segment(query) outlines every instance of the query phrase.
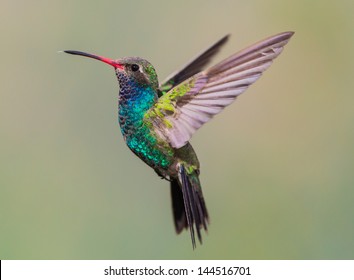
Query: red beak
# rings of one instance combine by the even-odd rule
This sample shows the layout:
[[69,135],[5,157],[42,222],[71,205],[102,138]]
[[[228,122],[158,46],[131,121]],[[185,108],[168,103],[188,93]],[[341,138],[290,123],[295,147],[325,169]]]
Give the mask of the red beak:
[[91,54],[79,51],[67,50],[66,50],[63,52],[74,55],[78,55],[87,57],[95,59],[103,62],[112,66],[116,69],[119,68],[119,69],[123,69],[123,65],[118,63],[117,61],[107,58],[104,57]]

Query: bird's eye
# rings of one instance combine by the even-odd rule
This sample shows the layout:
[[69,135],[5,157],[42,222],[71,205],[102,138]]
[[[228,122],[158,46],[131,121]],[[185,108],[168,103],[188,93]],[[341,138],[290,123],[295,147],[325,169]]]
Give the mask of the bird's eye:
[[132,64],[131,66],[131,70],[134,72],[138,71],[139,70],[139,66],[136,64]]

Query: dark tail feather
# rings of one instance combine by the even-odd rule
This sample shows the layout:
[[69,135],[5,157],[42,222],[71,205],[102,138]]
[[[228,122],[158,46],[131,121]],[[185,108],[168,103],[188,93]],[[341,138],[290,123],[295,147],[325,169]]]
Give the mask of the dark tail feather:
[[172,205],[175,228],[178,235],[183,229],[184,229],[188,227],[188,225],[185,211],[184,207],[183,194],[180,186],[177,179],[172,179],[171,182],[171,191]]
[[171,189],[173,209],[176,230],[178,234],[185,228],[189,227],[192,241],[193,248],[196,248],[195,235],[195,230],[196,230],[199,242],[202,243],[201,228],[207,229],[208,219],[209,219],[198,177],[197,173],[187,174],[183,165],[179,165],[179,173],[178,180],[172,180],[171,185]]

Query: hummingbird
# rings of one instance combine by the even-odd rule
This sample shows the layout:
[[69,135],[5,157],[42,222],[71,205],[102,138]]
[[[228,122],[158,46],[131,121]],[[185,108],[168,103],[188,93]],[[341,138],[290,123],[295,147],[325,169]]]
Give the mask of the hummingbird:
[[138,57],[123,57],[116,60],[84,52],[65,49],[64,53],[92,58],[113,66],[119,84],[118,117],[121,132],[126,143],[130,150],[152,168],[160,177],[169,181],[172,201],[172,209],[175,229],[178,235],[185,229],[189,229],[193,248],[196,248],[196,236],[202,245],[202,230],[207,231],[209,223],[209,216],[203,195],[199,177],[200,173],[200,165],[196,154],[189,141],[194,133],[202,126],[231,103],[252,84],[256,81],[282,51],[284,47],[295,32],[283,32],[260,41],[234,54],[213,66],[206,67],[212,58],[230,38],[228,34],[202,52],[179,70],[173,73],[160,84],[153,64],[142,58]]

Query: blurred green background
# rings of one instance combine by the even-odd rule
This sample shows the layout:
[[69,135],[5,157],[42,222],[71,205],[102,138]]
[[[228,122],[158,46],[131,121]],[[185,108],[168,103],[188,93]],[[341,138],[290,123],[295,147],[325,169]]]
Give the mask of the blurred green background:
[[[0,259],[341,259],[354,258],[354,57],[354,1],[118,1],[5,1],[0,4],[1,53],[0,76]],[[176,236],[173,226],[168,183],[158,178],[154,172],[128,150],[121,136],[117,121],[117,82],[112,68],[98,62],[57,52],[64,49],[76,49],[115,58],[125,56],[142,56],[154,64],[161,80],[226,33],[232,33],[231,39],[214,62],[266,37],[289,29],[297,32],[281,55],[263,77],[232,105],[199,131],[191,140],[202,164],[201,179],[211,219],[210,229],[202,245],[193,252],[188,232]]]

